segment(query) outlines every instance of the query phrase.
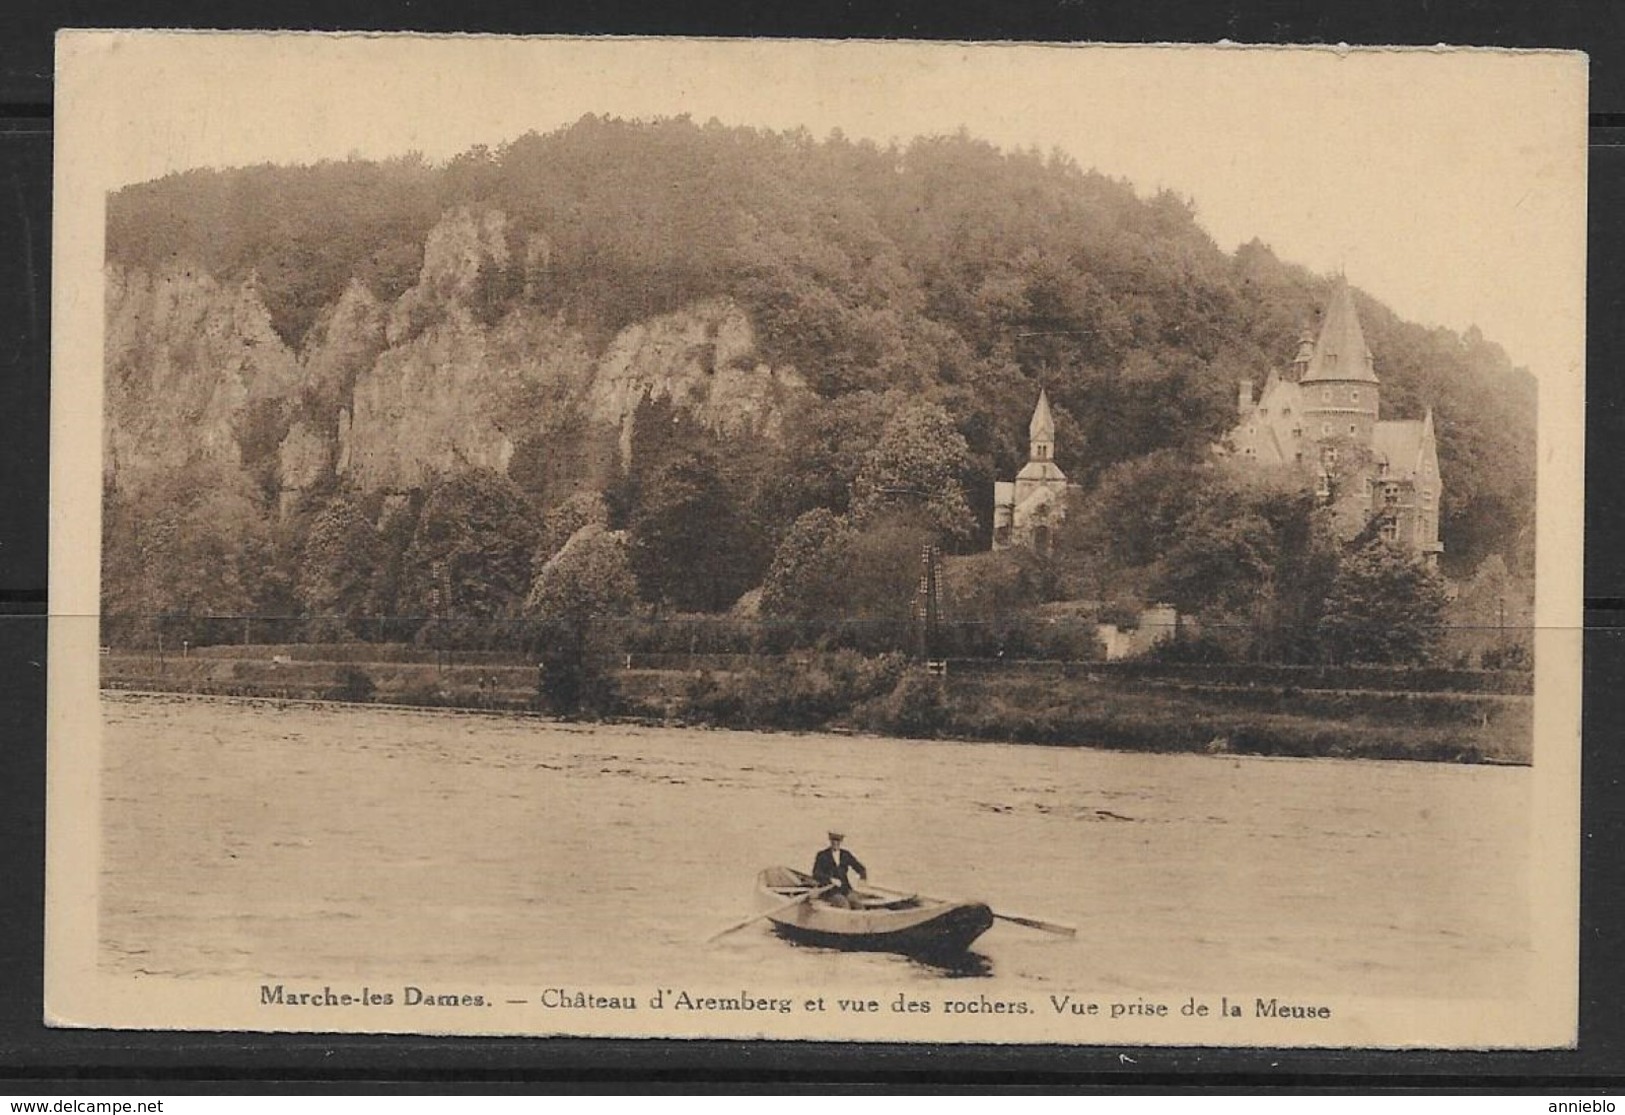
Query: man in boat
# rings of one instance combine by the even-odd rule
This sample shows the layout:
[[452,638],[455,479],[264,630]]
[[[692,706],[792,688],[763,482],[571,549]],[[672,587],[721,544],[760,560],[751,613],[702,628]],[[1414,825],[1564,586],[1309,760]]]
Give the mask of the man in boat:
[[813,864],[812,873],[817,885],[822,886],[832,883],[838,884],[837,888],[821,896],[823,902],[848,909],[854,906],[848,872],[854,869],[863,880],[867,879],[866,867],[851,853],[843,847],[844,834],[832,830],[828,835],[829,845],[817,853]]

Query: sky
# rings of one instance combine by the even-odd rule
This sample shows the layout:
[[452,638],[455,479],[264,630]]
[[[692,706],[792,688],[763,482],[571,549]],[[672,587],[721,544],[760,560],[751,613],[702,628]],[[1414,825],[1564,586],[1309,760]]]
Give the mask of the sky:
[[591,112],[639,119],[688,113],[696,119],[896,141],[962,129],[1004,147],[1059,148],[1082,165],[1131,182],[1144,194],[1167,188],[1193,200],[1200,222],[1226,251],[1257,236],[1283,258],[1325,274],[1336,270],[1410,320],[1462,329],[1474,324],[1543,380],[1578,378],[1583,354],[1585,63],[1580,56],[1492,51],[1042,46],[640,39],[509,39],[477,36],[120,34],[59,39],[59,136],[95,157],[71,164],[80,197],[191,167],[392,156],[415,150],[439,162],[477,143],[495,146],[531,130],[548,131]]

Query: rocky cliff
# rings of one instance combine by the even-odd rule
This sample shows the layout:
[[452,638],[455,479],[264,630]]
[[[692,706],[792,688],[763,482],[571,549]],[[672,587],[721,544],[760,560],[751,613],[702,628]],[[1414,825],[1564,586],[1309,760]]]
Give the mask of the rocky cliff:
[[[475,467],[507,472],[520,449],[545,466],[551,498],[606,483],[630,453],[633,418],[643,397],[668,398],[722,434],[776,434],[786,412],[811,393],[797,372],[763,362],[749,316],[733,299],[713,298],[633,324],[596,346],[586,332],[529,296],[546,275],[547,244],[515,241],[502,212],[460,210],[445,215],[427,236],[418,281],[393,301],[382,301],[358,279],[320,313],[296,350],[280,340],[252,279],[226,284],[194,267],[156,273],[109,265],[107,279],[105,471],[120,488],[179,473],[198,457],[245,472],[286,506],[297,493],[338,480],[368,491],[410,490],[437,474]],[[528,294],[492,321],[483,295],[486,283],[519,270]]]
[[109,267],[106,288],[104,471],[120,484],[137,486],[150,479],[176,473],[190,462],[202,460],[232,469],[261,452],[266,438],[280,440],[281,410],[296,395],[304,375],[298,359],[277,336],[251,281],[228,285],[196,270],[180,269],[160,275]]

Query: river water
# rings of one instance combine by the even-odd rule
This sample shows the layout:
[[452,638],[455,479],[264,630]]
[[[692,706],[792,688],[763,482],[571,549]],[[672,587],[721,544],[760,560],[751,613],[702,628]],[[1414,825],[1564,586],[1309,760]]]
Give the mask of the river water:
[[[104,695],[102,967],[111,974],[322,981],[392,972],[463,985],[635,985],[682,975],[715,986],[875,979],[885,986],[941,986],[1150,992],[1288,983],[1328,994],[1468,998],[1520,976],[1530,951],[1527,880],[1530,770],[1414,763],[1155,754],[834,736],[565,725],[525,717],[163,696]],[[988,901],[996,908],[1076,925],[1075,941],[999,922],[963,969],[941,970],[898,957],[827,952],[784,943],[759,923],[709,945],[706,936],[752,912],[751,882],[759,867],[781,863],[807,869],[829,826],[841,827],[878,884]]]

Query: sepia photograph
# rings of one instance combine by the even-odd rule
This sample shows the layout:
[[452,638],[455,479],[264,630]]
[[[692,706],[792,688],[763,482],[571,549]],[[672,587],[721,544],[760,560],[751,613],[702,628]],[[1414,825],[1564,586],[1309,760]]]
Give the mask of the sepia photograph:
[[1283,48],[85,31],[59,35],[54,305],[47,1008],[51,1025],[119,1028],[1187,1046],[1553,1048],[1575,1041],[1587,63],[1576,53],[1457,49]]

